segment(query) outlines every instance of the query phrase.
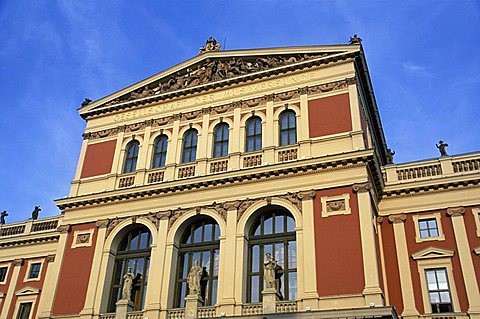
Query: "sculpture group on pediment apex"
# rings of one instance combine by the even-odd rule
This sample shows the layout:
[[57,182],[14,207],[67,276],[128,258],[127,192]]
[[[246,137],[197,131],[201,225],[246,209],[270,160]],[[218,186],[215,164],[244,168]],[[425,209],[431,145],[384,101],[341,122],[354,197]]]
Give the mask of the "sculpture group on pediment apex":
[[302,54],[288,55],[237,57],[218,59],[206,59],[183,70],[178,71],[162,79],[136,89],[133,91],[106,103],[105,106],[107,106],[139,99],[201,85],[257,72],[259,72],[300,62],[329,55],[326,53],[319,53],[317,54]]

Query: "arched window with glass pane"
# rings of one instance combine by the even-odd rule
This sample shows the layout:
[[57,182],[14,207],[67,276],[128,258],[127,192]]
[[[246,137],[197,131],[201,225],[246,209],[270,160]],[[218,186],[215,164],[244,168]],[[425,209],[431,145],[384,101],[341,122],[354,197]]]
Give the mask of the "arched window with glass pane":
[[183,139],[182,161],[182,163],[194,162],[196,160],[197,140],[197,131],[194,129],[190,129],[185,132]]
[[202,268],[202,275],[200,283],[201,288],[200,291],[205,306],[215,305],[217,297],[219,259],[219,242],[220,230],[218,224],[211,218],[205,217],[195,221],[188,226],[182,236],[179,248],[175,295],[175,307],[185,308],[185,298],[189,292],[188,289],[187,276],[195,260]]
[[110,292],[108,311],[115,313],[116,303],[122,296],[123,277],[127,272],[129,268],[134,275],[133,286],[131,295],[131,299],[134,304],[135,310],[142,310],[144,306],[146,290],[148,281],[148,277],[151,249],[151,234],[145,226],[137,226],[129,231],[121,240],[116,252],[114,265],[112,282]]
[[133,140],[127,145],[123,170],[122,172],[124,173],[128,173],[135,172],[138,157],[139,147],[139,143],[137,140]]
[[264,288],[264,275],[263,271],[265,255],[270,253],[282,269],[278,271],[281,297],[284,300],[295,300],[297,296],[297,259],[296,242],[295,223],[294,219],[290,213],[277,205],[261,213],[254,222],[249,235],[248,246],[248,270],[247,293],[247,302],[252,303],[260,302],[262,298],[261,292]]
[[227,156],[228,154],[229,131],[229,127],[227,123],[222,123],[218,125],[217,125],[214,131],[214,139],[213,156],[214,158],[219,157]]
[[286,110],[281,113],[279,118],[280,136],[280,146],[287,145],[295,144],[297,142],[296,125],[296,115],[294,111],[290,110]]
[[168,141],[168,137],[165,135],[161,135],[155,139],[153,147],[152,168],[157,168],[166,166],[165,165],[166,157]]
[[250,152],[254,151],[261,150],[262,146],[262,122],[260,118],[255,116],[249,119],[246,123],[246,152]]

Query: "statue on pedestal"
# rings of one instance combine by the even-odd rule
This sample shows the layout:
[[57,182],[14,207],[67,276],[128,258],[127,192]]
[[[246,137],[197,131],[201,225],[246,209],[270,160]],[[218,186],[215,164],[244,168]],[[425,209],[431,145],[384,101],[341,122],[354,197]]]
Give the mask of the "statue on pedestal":
[[279,272],[283,269],[282,268],[273,257],[270,253],[267,253],[264,262],[264,275],[265,287],[266,289],[270,288],[274,288],[279,294],[281,285],[280,278],[283,274]]
[[7,210],[6,212],[4,209],[4,211],[0,213],[0,225],[4,225],[5,223],[5,217],[8,216]]
[[192,295],[196,295],[200,294],[200,288],[201,290],[200,282],[202,275],[203,270],[202,269],[198,264],[198,260],[195,260],[194,263],[187,276],[187,281],[189,289],[189,294]]
[[41,210],[40,206],[35,206],[33,211],[32,212],[32,218],[33,220],[37,220],[39,216],[39,213]]
[[132,272],[130,267],[129,267],[126,274],[124,275],[123,280],[122,298],[120,299],[127,300],[131,300],[131,296],[133,285],[134,275]]
[[438,145],[437,143],[436,146],[438,148],[441,155],[442,156],[448,156],[448,155],[446,151],[446,147],[450,146],[448,144],[443,142],[443,140],[440,140]]

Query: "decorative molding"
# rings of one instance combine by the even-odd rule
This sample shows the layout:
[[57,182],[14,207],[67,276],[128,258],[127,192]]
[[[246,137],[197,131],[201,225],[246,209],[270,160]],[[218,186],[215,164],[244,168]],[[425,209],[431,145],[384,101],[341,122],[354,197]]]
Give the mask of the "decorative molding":
[[54,241],[58,241],[60,236],[56,235],[55,236],[51,236],[43,237],[33,238],[18,240],[13,240],[16,238],[10,239],[10,240],[6,242],[0,243],[0,248],[9,247],[21,246],[34,244],[38,243],[42,243]]
[[55,255],[49,255],[45,258],[46,262],[54,262],[55,260]]
[[73,249],[83,247],[88,247],[92,246],[93,240],[94,228],[90,228],[92,229],[84,230],[76,230],[73,235],[73,239],[71,247]]
[[371,188],[371,184],[369,182],[365,182],[367,183],[355,184],[352,187],[352,188],[354,192],[358,193],[369,192]]
[[389,222],[394,223],[404,223],[406,220],[406,214],[402,213],[403,214],[397,214],[388,216],[388,218]]
[[384,220],[385,219],[381,216],[378,216],[376,219],[377,224],[382,224]]
[[437,258],[443,258],[447,257],[450,258],[454,255],[454,251],[433,247],[429,247],[427,248],[419,251],[411,255],[414,260],[426,259]]
[[105,228],[107,228],[109,221],[108,219],[100,219],[102,220],[98,220],[95,224],[96,227],[100,229]]
[[465,214],[465,208],[463,207],[456,207],[454,208],[448,208],[447,211],[447,215],[451,217],[462,216]]
[[68,223],[67,225],[61,225],[57,227],[57,231],[61,234],[68,234],[70,231],[71,227]]
[[324,218],[337,215],[346,215],[351,214],[350,201],[350,193],[340,195],[336,196],[327,196],[321,197],[322,208],[321,215]]

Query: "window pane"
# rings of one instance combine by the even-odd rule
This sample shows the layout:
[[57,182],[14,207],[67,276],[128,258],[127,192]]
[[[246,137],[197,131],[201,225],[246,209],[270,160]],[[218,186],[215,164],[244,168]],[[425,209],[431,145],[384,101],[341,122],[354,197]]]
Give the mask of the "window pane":
[[449,303],[451,302],[450,297],[450,295],[448,291],[443,291],[441,292],[440,293],[440,301],[443,303]]
[[260,259],[259,256],[259,247],[260,246],[256,245],[252,247],[252,251],[251,262],[252,272],[259,272]]
[[426,230],[427,228],[427,222],[423,220],[424,221],[419,221],[419,229],[422,230]]
[[212,231],[213,225],[211,224],[206,224],[204,230],[204,241],[211,241],[212,239]]
[[182,275],[181,279],[186,279],[189,271],[188,264],[188,258],[185,257],[187,257],[184,253],[181,258],[181,261],[183,260],[183,263],[181,262],[181,267],[180,272]]
[[426,238],[430,237],[429,232],[428,230],[421,230],[420,233],[420,237],[422,238]]
[[214,224],[215,235],[214,236],[214,240],[219,240],[220,232],[219,226],[216,224]]
[[436,229],[431,229],[430,232],[430,237],[438,237],[438,230]]
[[132,237],[130,244],[130,250],[136,250],[138,249],[139,239],[139,233],[137,233],[139,232],[135,233]]
[[149,243],[149,233],[145,232],[143,232],[141,233],[140,244],[140,249],[146,249],[148,247]]
[[437,292],[432,292],[431,291],[430,296],[431,303],[439,303],[440,301],[439,293]]
[[0,267],[0,282],[2,282],[6,279],[7,269],[9,268],[5,267]]
[[21,303],[18,311],[17,318],[18,319],[27,319],[29,318],[32,306],[32,305],[31,301],[30,303]]
[[264,258],[266,254],[269,253],[273,255],[273,245],[271,244],[266,245],[264,247],[264,251],[263,256]]
[[213,305],[216,304],[217,295],[218,279],[217,281],[216,279],[212,281],[212,296],[211,303],[209,303]]
[[428,227],[431,229],[435,229],[437,228],[437,224],[435,219],[430,219],[432,220],[428,220]]
[[254,303],[261,301],[259,297],[260,295],[259,276],[257,275],[251,277],[251,302]]
[[145,259],[141,258],[137,260],[137,263],[135,272],[136,276],[138,274],[142,275],[143,278],[144,266],[144,260]]
[[197,227],[194,231],[194,239],[193,241],[194,243],[198,243],[202,241],[202,227]]
[[273,233],[273,217],[271,216],[267,217],[269,218],[265,218],[264,223],[264,234],[269,234]]
[[292,272],[288,274],[288,278],[289,282],[288,285],[289,293],[288,300],[296,300],[297,296],[297,274],[296,272]]
[[295,269],[297,266],[296,246],[296,241],[289,241],[288,244],[288,268],[291,269]]
[[295,231],[295,223],[294,219],[290,216],[285,217],[287,218],[287,232]]
[[204,253],[203,251],[202,262],[201,266],[206,268],[208,275],[210,275],[210,251],[205,251]]
[[219,262],[219,251],[217,248],[214,252],[214,260],[213,271],[213,275],[214,277],[218,276]]
[[283,215],[279,215],[275,216],[275,233],[283,233],[284,231],[284,220],[285,216]]
[[285,263],[284,244],[282,243],[278,243],[280,244],[275,244],[274,247],[275,250],[274,257],[279,265],[283,268],[285,268]]

